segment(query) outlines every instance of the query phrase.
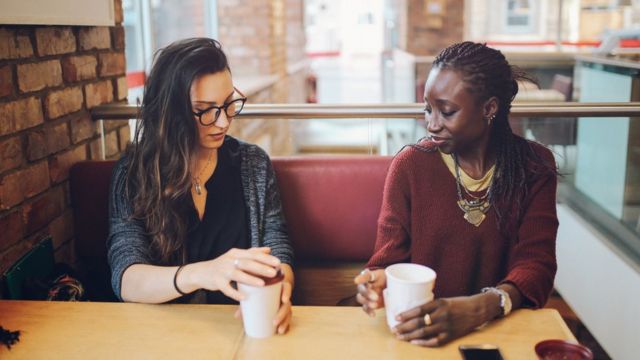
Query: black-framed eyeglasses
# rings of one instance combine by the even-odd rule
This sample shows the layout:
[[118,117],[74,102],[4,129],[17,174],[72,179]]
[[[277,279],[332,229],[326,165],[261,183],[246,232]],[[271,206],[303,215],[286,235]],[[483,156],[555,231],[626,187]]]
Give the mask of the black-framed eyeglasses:
[[218,119],[223,109],[227,117],[231,118],[239,114],[242,110],[247,99],[247,98],[241,91],[234,87],[234,92],[236,92],[242,97],[237,98],[225,103],[221,106],[217,106],[213,105],[203,110],[197,112],[193,112],[193,115],[197,117],[201,125],[206,126],[210,126],[214,124]]

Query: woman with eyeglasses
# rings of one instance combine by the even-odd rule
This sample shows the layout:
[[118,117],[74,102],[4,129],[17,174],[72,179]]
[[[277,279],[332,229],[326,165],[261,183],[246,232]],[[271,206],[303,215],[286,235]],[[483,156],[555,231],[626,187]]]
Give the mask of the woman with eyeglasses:
[[247,99],[233,84],[231,72],[226,57],[217,41],[206,38],[195,38],[175,42],[158,52],[146,84],[136,139],[116,165],[111,179],[109,235],[107,245],[114,293],[123,301],[147,303],[179,302],[198,303],[233,303],[242,299],[244,295],[233,286],[234,282],[258,286],[282,272],[285,277],[281,299],[281,306],[275,321],[278,333],[286,332],[291,316],[290,298],[294,280],[292,268],[293,252],[287,233],[272,165],[266,153],[257,146],[240,141],[226,134],[234,117],[240,113]]

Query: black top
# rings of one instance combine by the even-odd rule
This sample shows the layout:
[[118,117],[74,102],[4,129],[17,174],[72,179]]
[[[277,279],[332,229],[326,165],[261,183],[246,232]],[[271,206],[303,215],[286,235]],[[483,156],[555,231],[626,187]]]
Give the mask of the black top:
[[[218,159],[217,166],[213,174],[205,184],[207,191],[207,198],[203,218],[200,220],[192,198],[189,195],[189,231],[187,235],[186,251],[187,263],[192,263],[217,258],[232,248],[250,249],[250,236],[240,172],[240,159],[238,154],[230,151],[227,141],[218,150]],[[207,303],[222,304],[232,304],[236,302],[219,291],[205,291]],[[189,301],[195,295],[185,296],[184,301]]]

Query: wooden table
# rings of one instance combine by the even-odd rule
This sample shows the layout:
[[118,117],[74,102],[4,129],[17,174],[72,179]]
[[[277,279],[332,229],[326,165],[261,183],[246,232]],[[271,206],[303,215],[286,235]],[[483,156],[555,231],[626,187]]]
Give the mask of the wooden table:
[[284,336],[276,336],[263,340],[249,338],[244,335],[241,322],[233,317],[236,306],[220,305],[146,305],[140,304],[0,301],[0,325],[10,330],[22,330],[20,341],[9,350],[0,346],[0,359],[125,359],[306,359],[461,359],[457,349],[460,344],[492,343],[499,346],[506,359],[535,359],[534,345],[544,339],[575,339],[556,310],[518,310],[505,319],[496,321],[482,329],[440,348],[431,349],[418,347],[395,339],[387,328],[384,313],[380,310],[375,318],[369,318],[357,307],[317,307],[295,306],[291,331]]

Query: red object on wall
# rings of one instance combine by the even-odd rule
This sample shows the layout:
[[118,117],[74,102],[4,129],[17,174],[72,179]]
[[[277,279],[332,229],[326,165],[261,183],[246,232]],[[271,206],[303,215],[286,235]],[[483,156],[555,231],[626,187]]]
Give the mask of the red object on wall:
[[129,89],[139,87],[144,85],[146,79],[146,75],[144,71],[136,71],[134,72],[129,72],[126,74],[127,84],[129,88]]

